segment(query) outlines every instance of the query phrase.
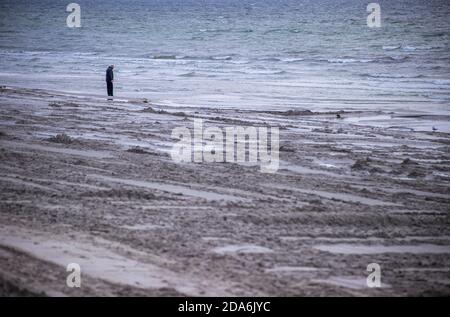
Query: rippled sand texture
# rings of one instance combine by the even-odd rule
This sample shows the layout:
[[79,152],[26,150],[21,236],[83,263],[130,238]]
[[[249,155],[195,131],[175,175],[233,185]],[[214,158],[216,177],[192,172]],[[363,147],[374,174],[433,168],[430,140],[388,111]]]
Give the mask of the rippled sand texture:
[[[110,103],[88,96],[74,96],[38,90],[3,88],[0,97],[0,295],[7,295],[230,295],[353,295],[450,295],[450,243],[449,208],[450,172],[449,135],[441,132],[417,132],[366,125],[364,118],[373,118],[374,112],[343,112],[339,120],[333,112],[326,113],[282,111],[276,112],[173,107],[133,100]],[[176,164],[170,158],[172,128],[183,126],[192,128],[194,118],[203,118],[205,126],[278,126],[280,130],[280,170],[275,174],[262,174],[258,166],[244,166],[230,163]],[[82,287],[74,290],[66,286],[66,264],[80,263],[82,271]],[[382,288],[367,288],[367,264],[379,263],[382,270]]]

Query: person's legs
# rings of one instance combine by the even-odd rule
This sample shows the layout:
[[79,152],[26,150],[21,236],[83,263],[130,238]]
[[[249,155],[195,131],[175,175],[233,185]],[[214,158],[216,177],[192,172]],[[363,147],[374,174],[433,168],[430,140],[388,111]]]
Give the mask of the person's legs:
[[112,97],[113,95],[113,83],[111,82],[107,82],[107,90],[108,96]]

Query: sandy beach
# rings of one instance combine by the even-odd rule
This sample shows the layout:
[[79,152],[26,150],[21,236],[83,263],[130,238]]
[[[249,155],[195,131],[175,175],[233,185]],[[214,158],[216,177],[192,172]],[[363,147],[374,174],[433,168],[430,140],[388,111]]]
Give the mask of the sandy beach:
[[[392,115],[382,111],[360,111],[332,112],[316,112],[312,109],[285,111],[260,111],[217,108],[170,106],[142,99],[124,99],[108,103],[104,98],[33,89],[2,87],[0,95],[0,295],[86,296],[175,295],[209,296],[307,296],[450,295],[450,228],[449,224],[450,182],[450,135],[439,131],[414,131],[396,126],[375,126],[367,123],[375,118]],[[192,126],[194,119],[202,119],[205,126],[276,126],[280,129],[279,171],[271,174],[261,173],[258,166],[227,163],[175,163],[169,156],[173,143],[171,132],[175,127]],[[82,272],[82,288],[66,287],[66,265],[79,262]],[[370,288],[366,286],[367,266],[370,262],[381,265],[382,288]]]

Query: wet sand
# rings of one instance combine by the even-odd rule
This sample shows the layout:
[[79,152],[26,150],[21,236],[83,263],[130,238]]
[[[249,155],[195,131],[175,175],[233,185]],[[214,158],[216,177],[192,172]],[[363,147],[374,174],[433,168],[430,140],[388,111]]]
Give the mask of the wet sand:
[[[218,296],[305,296],[450,295],[450,228],[449,224],[450,182],[450,135],[439,131],[413,131],[404,127],[366,124],[374,118],[389,115],[381,112],[343,112],[339,120],[333,112],[321,113],[310,111],[265,112],[171,106],[139,100],[122,100],[111,103],[92,96],[79,96],[32,89],[2,88],[0,96],[0,295],[89,296],[169,295]],[[174,163],[170,157],[172,128],[183,126],[192,127],[194,118],[203,118],[205,126],[276,126],[280,128],[280,170],[274,174],[261,173],[259,167],[225,163]],[[82,288],[66,287],[66,264],[80,263],[82,274]],[[382,270],[382,288],[367,288],[366,281],[368,263],[379,263]],[[55,137],[63,133],[69,137]]]

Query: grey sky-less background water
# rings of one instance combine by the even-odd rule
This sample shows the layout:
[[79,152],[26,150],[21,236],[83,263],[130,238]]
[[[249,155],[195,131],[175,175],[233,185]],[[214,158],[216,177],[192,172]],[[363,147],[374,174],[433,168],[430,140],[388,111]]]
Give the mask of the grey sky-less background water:
[[450,0],[421,1],[417,0],[380,1],[383,27],[371,30],[366,24],[368,1],[356,0],[250,0],[180,0],[74,1],[81,5],[82,28],[73,29],[66,27],[66,5],[72,1],[18,1],[0,0],[0,84],[40,88],[101,95],[105,93],[104,72],[108,64],[116,64],[116,95],[127,97],[145,97],[165,103],[215,107],[237,107],[247,109],[284,109],[303,108],[317,110],[362,108],[422,111],[450,115]]

